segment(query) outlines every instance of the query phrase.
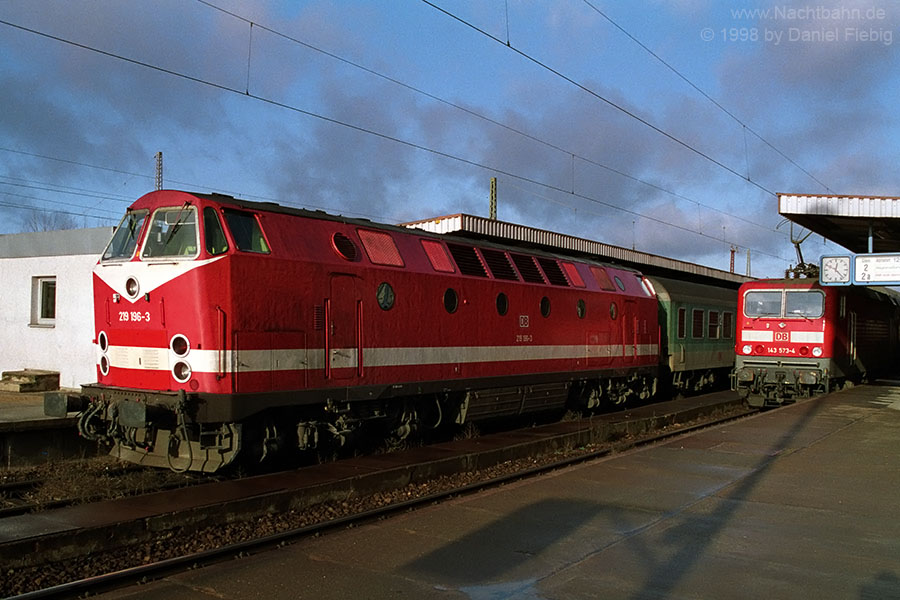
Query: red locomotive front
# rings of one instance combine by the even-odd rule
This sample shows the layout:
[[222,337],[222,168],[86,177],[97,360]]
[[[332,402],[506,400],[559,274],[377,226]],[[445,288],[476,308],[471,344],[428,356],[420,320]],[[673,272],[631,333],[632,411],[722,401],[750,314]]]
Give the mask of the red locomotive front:
[[640,273],[629,269],[268,204],[241,201],[230,197],[162,191],[147,194],[131,206],[94,271],[97,383],[83,387],[82,434],[111,442],[117,455],[132,461],[180,469],[214,471],[241,454],[261,457],[284,448],[313,449],[328,440],[343,446],[367,425],[375,425],[400,438],[415,430],[468,421],[649,397],[656,389],[659,343],[656,297]]
[[748,282],[740,287],[738,302],[739,324],[736,337],[736,361],[731,386],[742,393],[751,405],[758,406],[827,392],[845,382],[855,382],[884,371],[897,343],[897,297],[886,290],[821,286],[812,279],[785,279]]

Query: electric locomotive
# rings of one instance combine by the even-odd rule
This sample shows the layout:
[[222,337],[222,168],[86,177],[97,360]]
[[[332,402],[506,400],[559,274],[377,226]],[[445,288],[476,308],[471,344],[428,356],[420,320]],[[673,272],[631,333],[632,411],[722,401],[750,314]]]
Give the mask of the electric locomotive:
[[47,396],[44,412],[58,415],[77,409],[81,435],[112,444],[111,454],[136,463],[212,473],[242,457],[256,462],[285,450],[315,451],[351,445],[373,430],[395,440],[417,431],[568,407],[589,410],[602,403],[652,397],[657,387],[660,333],[657,318],[657,300],[649,282],[636,270],[593,261],[425,232],[214,194],[158,191],[143,196],[130,206],[93,272],[97,382],[83,387],[78,397]]
[[892,367],[890,360],[897,350],[900,316],[897,293],[884,288],[820,286],[815,279],[759,280],[742,284],[738,294],[738,324],[735,343],[736,358],[731,388],[742,394],[752,406],[779,404],[791,399],[826,393],[848,383],[857,383],[886,372]]

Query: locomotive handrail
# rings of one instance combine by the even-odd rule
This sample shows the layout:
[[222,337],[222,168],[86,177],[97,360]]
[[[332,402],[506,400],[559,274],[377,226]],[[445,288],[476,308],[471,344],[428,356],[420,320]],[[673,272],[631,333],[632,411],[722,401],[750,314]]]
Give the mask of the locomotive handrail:
[[224,378],[226,374],[226,347],[227,341],[226,318],[225,311],[218,304],[216,307],[217,317],[218,335],[220,343],[220,347],[217,353],[217,368],[216,379],[220,380]]

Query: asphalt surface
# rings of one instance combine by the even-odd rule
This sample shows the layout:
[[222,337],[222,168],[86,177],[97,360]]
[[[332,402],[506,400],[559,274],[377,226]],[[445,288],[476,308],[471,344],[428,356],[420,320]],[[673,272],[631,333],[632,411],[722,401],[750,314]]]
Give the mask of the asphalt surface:
[[632,451],[366,525],[100,596],[109,599],[281,598],[342,599],[416,598],[489,600],[656,599],[900,599],[900,499],[900,385],[862,386],[689,435],[664,444]]

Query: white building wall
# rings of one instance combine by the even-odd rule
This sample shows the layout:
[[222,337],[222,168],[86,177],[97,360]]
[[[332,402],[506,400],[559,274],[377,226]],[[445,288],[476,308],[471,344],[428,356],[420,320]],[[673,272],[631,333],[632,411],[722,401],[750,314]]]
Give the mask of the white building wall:
[[[96,382],[92,287],[93,269],[112,232],[111,228],[0,235],[0,371],[13,371],[25,369],[59,371],[61,388],[79,388],[82,384]],[[52,325],[37,325],[33,318],[33,283],[35,277],[56,277],[55,317]]]
[[[60,372],[60,387],[77,388],[82,384],[96,382],[92,298],[92,270],[98,259],[97,255],[73,255],[12,258],[0,258],[0,286],[3,306],[0,310],[0,371],[10,371],[30,368]],[[56,313],[55,324],[51,326],[32,325],[32,285],[33,277],[56,276]]]

